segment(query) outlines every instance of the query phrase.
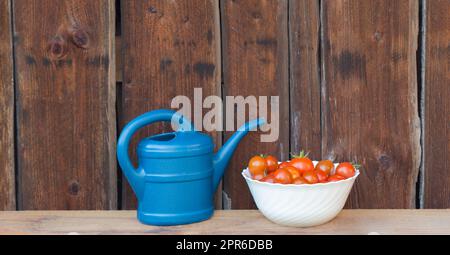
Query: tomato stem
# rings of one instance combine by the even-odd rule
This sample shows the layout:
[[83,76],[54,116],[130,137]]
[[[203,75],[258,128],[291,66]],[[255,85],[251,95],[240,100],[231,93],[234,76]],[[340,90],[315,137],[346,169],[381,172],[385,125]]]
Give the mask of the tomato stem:
[[291,153],[291,158],[304,158],[308,157],[309,153],[310,152],[306,152],[305,154],[304,150],[302,150],[298,153],[300,154],[297,154]]
[[355,169],[359,170],[361,167],[361,165],[354,161],[351,162],[351,163]]

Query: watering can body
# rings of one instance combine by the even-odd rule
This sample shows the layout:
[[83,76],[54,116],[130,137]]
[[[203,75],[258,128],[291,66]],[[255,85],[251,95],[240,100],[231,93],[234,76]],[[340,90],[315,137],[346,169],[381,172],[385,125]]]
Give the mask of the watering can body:
[[[190,122],[171,110],[155,110],[142,115],[131,121],[123,130],[118,140],[117,153],[119,163],[124,173],[137,197],[138,203],[137,217],[141,223],[153,225],[175,225],[192,223],[208,219],[212,216],[214,210],[213,205],[213,195],[222,176],[227,163],[240,140],[248,131],[261,124],[262,120],[256,120],[240,128],[221,149],[218,153],[214,154],[214,145],[211,137],[195,130]],[[161,121],[166,121],[178,124],[178,131],[160,134],[145,138],[139,142],[137,150],[138,160],[138,168],[133,167],[128,155],[128,148],[132,135],[139,129],[146,125]]]

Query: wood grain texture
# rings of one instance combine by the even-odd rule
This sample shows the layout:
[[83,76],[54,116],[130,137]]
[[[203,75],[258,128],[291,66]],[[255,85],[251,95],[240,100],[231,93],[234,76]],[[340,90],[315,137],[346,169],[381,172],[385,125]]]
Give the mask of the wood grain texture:
[[[242,140],[230,162],[224,181],[225,193],[229,200],[223,202],[233,209],[254,208],[255,206],[245,182],[241,175],[241,170],[246,166],[249,159],[256,154],[271,154],[283,159],[287,159],[289,155],[289,106],[288,39],[287,22],[288,18],[287,1],[276,1],[272,0],[232,1],[221,1],[223,45],[224,87],[224,96],[271,96],[279,96],[279,138],[277,142],[269,143],[260,142],[260,132],[251,132]],[[233,132],[225,132],[225,139],[228,139]],[[268,116],[269,122],[272,117]],[[268,103],[270,107],[270,97]]]
[[208,235],[217,234],[234,235],[238,234],[247,235],[291,235],[316,234],[320,235],[329,234],[354,234],[358,235],[377,234],[387,235],[410,234],[450,234],[450,210],[343,210],[334,220],[319,226],[308,228],[285,227],[273,223],[268,220],[259,212],[255,210],[217,210],[212,219],[199,223],[184,225],[163,227],[144,225],[137,221],[135,211],[38,211],[0,212],[0,235],[13,234],[55,234],[59,235],[72,234],[134,234],[157,235],[194,235],[203,234]]
[[90,1],[18,0],[13,3],[14,17],[14,37],[17,86],[18,152],[19,209],[115,209],[117,204],[115,146],[116,135],[115,124],[115,115],[114,4],[113,0]]
[[347,205],[353,208],[415,208],[416,184],[420,158],[420,129],[418,120],[416,55],[418,30],[418,2],[413,0],[383,1],[338,0],[340,1],[323,1],[323,81],[322,101],[323,119],[323,157],[333,159],[337,162],[354,160],[362,164],[361,175],[352,192]]
[[426,38],[424,92],[425,90],[424,133],[425,137],[424,142],[424,177],[425,175],[424,204],[424,208],[450,208],[450,202],[450,104],[450,1],[445,0],[428,0],[426,3],[426,27],[425,34]]
[[[220,95],[220,77],[221,73],[220,56],[220,43],[219,11],[218,0],[173,1],[164,1],[121,1],[122,25],[122,49],[124,68],[120,122],[122,127],[131,120],[139,115],[151,110],[162,108],[170,108],[172,99],[181,94],[193,100],[194,88],[202,88],[203,98],[210,95]],[[135,160],[135,147],[140,139],[147,136],[171,130],[170,125],[164,124],[155,124],[138,132],[131,143],[130,151]],[[123,188],[122,207],[128,209],[136,207],[135,196],[127,183]],[[216,145],[220,146],[221,137],[218,132],[212,132]]]
[[289,24],[290,46],[290,143],[291,152],[297,153],[302,150],[309,151],[309,157],[315,160],[321,160],[321,127],[320,86],[320,39],[320,33],[319,28],[320,24],[320,8],[319,1],[303,0],[290,0],[289,5]]
[[15,191],[15,175],[14,152],[14,87],[13,76],[12,39],[10,5],[10,0],[4,0],[0,2],[0,121],[0,206],[0,210],[16,210]]

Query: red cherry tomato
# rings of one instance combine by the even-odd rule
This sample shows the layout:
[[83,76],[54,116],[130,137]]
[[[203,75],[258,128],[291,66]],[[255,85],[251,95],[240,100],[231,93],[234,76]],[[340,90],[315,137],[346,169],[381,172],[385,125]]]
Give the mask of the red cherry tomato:
[[293,180],[293,184],[309,184],[307,180],[306,182],[306,179],[301,176],[298,177]]
[[284,169],[277,169],[273,174],[276,183],[287,184],[288,184],[292,183],[293,179],[292,176],[288,170]]
[[324,171],[320,170],[314,170],[314,171],[318,178],[318,182],[323,183],[327,181],[328,177],[328,176]]
[[288,166],[282,169],[286,169],[291,175],[293,180],[294,179],[295,179],[301,176],[300,172],[299,171],[299,170],[292,166]]
[[338,181],[343,180],[346,178],[339,175],[335,174],[336,175],[333,175],[329,177],[328,178],[328,182],[334,182]]
[[258,173],[254,175],[252,175],[252,178],[255,180],[260,180],[264,178],[265,177],[264,173]]
[[277,182],[276,181],[273,175],[268,175],[263,178],[259,180],[262,182],[273,183]]
[[307,171],[302,174],[304,175],[302,175],[305,180],[310,184],[318,183],[319,181],[319,179],[316,173],[312,170],[313,171]]
[[280,168],[286,168],[284,167],[290,166],[290,162],[285,161],[281,163],[280,163],[278,167],[278,168],[282,169]]
[[291,166],[293,166],[299,170],[302,174],[308,171],[312,171],[314,170],[314,166],[313,162],[302,152],[301,151],[299,155],[293,155],[294,158],[290,161]]
[[248,168],[250,173],[252,176],[260,174],[264,174],[266,170],[267,166],[266,160],[263,157],[259,156],[255,156],[251,158],[248,164]]
[[320,170],[324,172],[328,175],[330,175],[334,169],[334,165],[332,161],[330,160],[321,160],[315,167],[316,170]]
[[335,174],[339,175],[345,178],[349,178],[355,175],[355,169],[353,165],[351,163],[347,162],[343,162],[338,165],[336,169]]
[[266,157],[265,158],[267,167],[266,169],[267,173],[269,173],[273,172],[278,169],[278,159],[276,157],[269,155]]

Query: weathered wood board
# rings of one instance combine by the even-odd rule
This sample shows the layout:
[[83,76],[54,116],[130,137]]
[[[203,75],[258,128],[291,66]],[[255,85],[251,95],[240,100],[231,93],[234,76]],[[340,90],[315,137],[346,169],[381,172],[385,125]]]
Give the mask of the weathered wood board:
[[14,91],[13,72],[12,39],[10,5],[10,0],[4,0],[0,2],[0,210],[16,210],[15,191],[15,173],[14,150]]
[[424,91],[425,95],[423,120],[424,124],[424,201],[424,208],[450,208],[450,1],[444,0],[429,0],[424,2],[426,2],[425,15],[426,19],[425,38],[425,67]]
[[214,216],[209,220],[193,224],[174,226],[151,226],[142,224],[137,221],[135,211],[37,211],[15,212],[0,212],[0,235],[35,234],[75,235],[98,234],[115,235],[119,234],[148,235],[215,235],[219,234],[234,235],[301,235],[305,234],[312,235],[316,234],[321,235],[328,234],[339,235],[343,234],[360,235],[438,234],[450,234],[450,210],[344,210],[333,220],[320,226],[305,228],[288,227],[275,224],[266,219],[261,213],[255,210],[221,210],[215,212]]
[[367,1],[343,0],[341,1],[323,1],[322,6],[323,39],[322,100],[323,135],[322,154],[323,158],[331,158],[338,162],[345,161],[356,161],[362,165],[361,174],[352,190],[347,207],[358,208],[415,208],[416,187],[420,158],[420,125],[418,117],[418,105],[416,53],[418,37],[418,2],[412,0],[384,1]]
[[313,0],[290,0],[289,5],[289,22],[290,54],[290,148],[293,153],[297,153],[302,150],[309,152],[309,157],[314,160],[321,160],[321,109],[320,58],[320,8],[319,1]]
[[114,0],[88,1],[18,0],[13,3],[16,86],[17,93],[18,153],[18,209],[115,209],[117,204],[115,145],[116,135],[115,98],[114,19]]

